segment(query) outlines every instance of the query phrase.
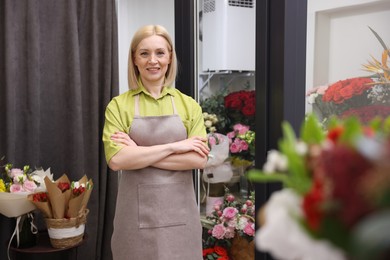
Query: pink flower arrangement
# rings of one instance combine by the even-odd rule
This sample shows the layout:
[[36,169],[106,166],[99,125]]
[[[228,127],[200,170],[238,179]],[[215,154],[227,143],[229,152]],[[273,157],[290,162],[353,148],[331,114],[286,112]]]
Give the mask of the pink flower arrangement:
[[246,165],[251,164],[254,159],[255,151],[255,132],[251,130],[248,125],[238,124],[233,125],[233,130],[226,135],[229,139],[230,144],[229,149],[231,154],[232,160],[232,164],[236,166],[241,165]]
[[40,170],[32,171],[28,165],[24,165],[23,169],[14,167],[10,162],[0,167],[2,170],[0,173],[0,192],[19,193],[31,193],[35,192],[39,188],[45,188],[43,177],[49,174]]
[[243,202],[238,201],[234,195],[230,193],[229,189],[225,188],[224,202],[217,202],[214,206],[212,213],[206,217],[206,220],[202,220],[204,225],[208,231],[204,234],[203,241],[204,248],[211,248],[215,246],[222,246],[229,250],[233,239],[237,236],[243,237],[249,241],[253,240],[255,232],[254,215],[255,211],[254,200],[254,191],[249,197],[249,199]]

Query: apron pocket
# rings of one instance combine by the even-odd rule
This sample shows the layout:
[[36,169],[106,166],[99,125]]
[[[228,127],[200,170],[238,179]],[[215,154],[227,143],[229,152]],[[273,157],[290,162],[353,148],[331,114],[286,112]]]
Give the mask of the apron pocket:
[[186,186],[184,182],[178,182],[176,183],[141,184],[138,184],[139,214],[139,228],[152,228],[185,225],[187,219],[186,202]]

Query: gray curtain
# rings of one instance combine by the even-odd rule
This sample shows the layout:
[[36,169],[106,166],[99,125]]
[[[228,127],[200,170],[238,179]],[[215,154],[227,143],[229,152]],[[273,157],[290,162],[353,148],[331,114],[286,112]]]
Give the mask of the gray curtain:
[[[117,175],[109,172],[104,157],[103,145],[101,140],[105,108],[112,97],[118,94],[117,33],[117,25],[114,0],[0,0],[0,157],[7,156],[5,161],[21,167],[26,164],[46,168],[50,167],[56,179],[65,173],[73,180],[77,180],[85,174],[94,180],[94,188],[89,204],[90,213],[87,220],[86,230],[88,237],[86,243],[77,250],[77,259],[111,259],[110,243],[117,187]],[[14,220],[0,215],[0,259],[6,259],[6,242],[14,228]]]

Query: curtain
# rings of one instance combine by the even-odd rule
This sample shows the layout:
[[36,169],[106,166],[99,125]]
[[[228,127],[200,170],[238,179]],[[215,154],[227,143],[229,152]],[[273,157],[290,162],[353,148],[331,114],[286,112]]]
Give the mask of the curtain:
[[[115,9],[115,0],[0,0],[0,157],[5,156],[5,161],[20,167],[27,164],[33,167],[39,166],[45,169],[50,167],[55,179],[66,173],[71,180],[78,180],[85,174],[94,181],[94,188],[88,206],[90,212],[87,219],[86,230],[89,239],[77,250],[77,259],[112,259],[110,245],[117,187],[117,176],[109,171],[104,158],[103,144],[101,140],[105,108],[112,97],[119,94],[118,81],[117,25]],[[0,215],[0,259],[6,259],[6,242],[14,228],[14,220]]]

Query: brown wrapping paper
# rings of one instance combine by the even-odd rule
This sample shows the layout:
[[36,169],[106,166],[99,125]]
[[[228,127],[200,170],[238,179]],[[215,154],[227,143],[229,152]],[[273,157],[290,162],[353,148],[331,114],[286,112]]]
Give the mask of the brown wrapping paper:
[[78,181],[81,186],[83,184],[86,189],[83,193],[78,196],[76,196],[72,195],[70,200],[69,203],[69,207],[67,212],[67,216],[72,217],[76,217],[80,214],[85,211],[87,204],[89,200],[93,185],[92,180],[88,180],[87,176],[85,175]]
[[67,208],[68,202],[70,198],[71,192],[70,190],[63,192],[61,190],[58,186],[59,181],[60,182],[67,182],[70,186],[70,181],[66,175],[62,175],[59,179],[54,182],[50,181],[50,179],[46,177],[44,179],[48,194],[49,194],[49,199],[51,203],[52,209],[52,214],[53,218],[58,219],[64,218],[65,216],[65,212]]
[[45,202],[41,202],[33,201],[33,194],[29,194],[27,198],[42,212],[45,218],[52,218],[52,211],[51,206],[49,201]]
[[[80,185],[84,185],[85,191],[81,194],[77,196],[72,193],[71,183],[68,177],[64,173],[60,178],[53,182],[49,178],[45,177],[44,181],[46,186],[49,202],[33,202],[46,218],[62,219],[63,218],[74,218],[78,216],[82,213],[87,209],[87,205],[92,191],[93,184],[92,179],[88,180],[87,176],[85,175],[78,181]],[[58,186],[59,183],[68,183],[70,188],[70,189],[63,192],[61,190]],[[31,200],[33,200],[33,194],[31,194]]]

